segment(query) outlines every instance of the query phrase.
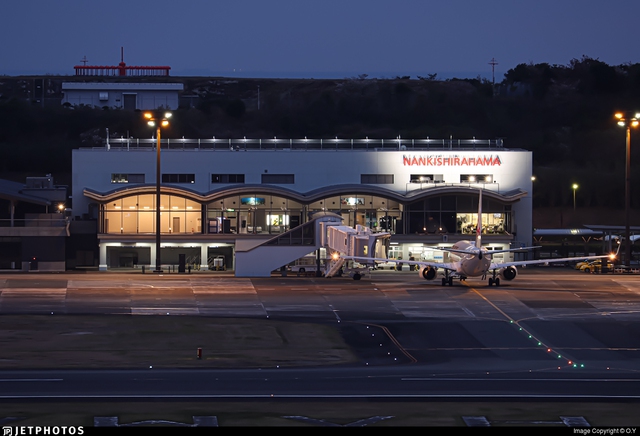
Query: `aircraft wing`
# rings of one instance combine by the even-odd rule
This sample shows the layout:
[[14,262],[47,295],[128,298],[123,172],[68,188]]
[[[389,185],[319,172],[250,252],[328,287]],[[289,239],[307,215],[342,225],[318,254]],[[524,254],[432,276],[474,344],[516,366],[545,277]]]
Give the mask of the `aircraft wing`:
[[516,261],[500,263],[492,263],[489,270],[504,268],[511,266],[531,265],[538,264],[550,263],[567,262],[589,260],[602,259],[607,258],[611,259],[616,257],[615,256],[609,255],[600,255],[598,256],[593,256],[571,257],[563,258],[541,259],[536,260]]
[[450,263],[444,263],[425,261],[416,261],[400,259],[373,258],[371,257],[343,256],[340,257],[347,260],[353,260],[359,263],[367,264],[376,263],[381,263],[388,262],[400,264],[414,265],[423,266],[428,266],[432,267],[445,269],[450,270],[455,270],[455,267]]
[[[526,247],[509,249],[491,250],[487,251],[488,254],[493,254],[511,252],[516,252],[529,251],[534,249],[541,248],[541,246],[532,246]],[[453,253],[464,254],[469,254],[469,250],[460,250],[451,248],[443,247],[423,247],[426,249],[449,252]]]
[[509,249],[491,250],[487,251],[488,254],[504,253],[509,252],[515,252],[530,251],[536,249],[541,248],[541,246],[528,246],[530,247],[526,247]]
[[[626,236],[616,235],[606,235],[602,238],[606,241],[613,240],[624,240]],[[640,235],[632,235],[628,238],[633,242],[634,242],[640,239]]]

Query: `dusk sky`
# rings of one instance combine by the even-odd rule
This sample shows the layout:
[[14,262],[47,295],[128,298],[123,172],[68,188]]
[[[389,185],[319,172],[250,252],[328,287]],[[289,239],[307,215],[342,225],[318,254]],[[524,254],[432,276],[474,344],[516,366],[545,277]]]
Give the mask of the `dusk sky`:
[[89,65],[117,65],[120,61],[120,49],[124,47],[124,61],[131,66],[170,66],[172,76],[204,76],[341,78],[367,74],[371,77],[417,76],[437,73],[439,78],[491,76],[491,59],[496,58],[495,81],[501,81],[505,72],[521,63],[544,63],[563,65],[586,56],[614,65],[640,62],[637,24],[640,19],[640,0],[622,0],[615,2],[595,0],[487,0],[482,2],[475,0],[328,0],[318,1],[296,0],[171,0],[117,0],[103,1],[81,0],[24,0],[3,2],[0,32],[0,75],[49,74],[74,75],[74,65],[81,65],[85,55]]

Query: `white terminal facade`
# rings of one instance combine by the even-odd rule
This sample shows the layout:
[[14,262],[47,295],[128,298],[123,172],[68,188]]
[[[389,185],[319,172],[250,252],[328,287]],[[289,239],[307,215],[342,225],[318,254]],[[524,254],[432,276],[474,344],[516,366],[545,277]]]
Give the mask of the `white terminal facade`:
[[[236,248],[260,244],[307,222],[314,212],[327,211],[340,215],[345,226],[360,225],[391,233],[390,258],[435,259],[443,253],[426,247],[449,246],[461,239],[473,239],[478,209],[478,190],[483,188],[483,244],[498,249],[532,245],[532,151],[505,149],[501,140],[361,140],[215,139],[163,139],[161,147],[161,260],[164,265],[176,265],[181,254],[189,265],[202,269],[213,269],[215,259],[223,259],[226,269],[235,269]],[[120,267],[156,265],[156,176],[157,152],[155,139],[110,139],[104,147],[73,150],[73,215],[87,215],[98,220],[99,268],[103,270]]]

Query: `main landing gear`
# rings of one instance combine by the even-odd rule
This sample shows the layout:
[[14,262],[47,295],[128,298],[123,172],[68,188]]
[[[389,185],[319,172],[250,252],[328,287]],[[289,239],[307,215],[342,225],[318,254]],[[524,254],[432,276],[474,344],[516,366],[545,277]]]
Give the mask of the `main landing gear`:
[[[453,286],[453,282],[454,276],[451,275],[449,270],[445,270],[444,272],[445,276],[442,279],[442,286]],[[459,277],[460,281],[464,281],[468,278],[466,276],[455,274],[456,277]]]
[[453,286],[453,277],[446,277],[442,278],[442,286],[446,286],[448,284],[449,286]]
[[[442,286],[447,286],[445,285],[453,286],[453,277],[450,275],[448,270],[445,270],[445,277],[442,278]],[[463,276],[460,276],[460,280],[463,281],[467,278]]]

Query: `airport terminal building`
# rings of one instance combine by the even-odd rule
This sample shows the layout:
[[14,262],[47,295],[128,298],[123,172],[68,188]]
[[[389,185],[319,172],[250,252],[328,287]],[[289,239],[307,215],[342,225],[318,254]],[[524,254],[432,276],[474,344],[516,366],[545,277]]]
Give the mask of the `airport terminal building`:
[[[307,223],[316,211],[331,212],[341,217],[344,225],[360,225],[391,234],[390,258],[434,259],[439,252],[424,247],[451,246],[456,240],[474,237],[477,220],[479,188],[483,190],[483,244],[496,249],[532,245],[532,151],[505,149],[502,140],[469,140],[277,139],[162,139],[159,155],[155,139],[109,139],[103,147],[73,149],[72,203],[75,219],[97,219],[99,247],[99,270],[156,265],[156,167],[160,156],[161,179],[160,224],[162,264],[177,264],[180,256],[195,268],[210,269],[223,265],[227,269],[236,269],[236,250],[265,243]],[[310,255],[317,249],[309,246]]]

